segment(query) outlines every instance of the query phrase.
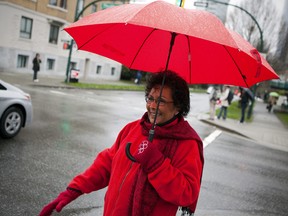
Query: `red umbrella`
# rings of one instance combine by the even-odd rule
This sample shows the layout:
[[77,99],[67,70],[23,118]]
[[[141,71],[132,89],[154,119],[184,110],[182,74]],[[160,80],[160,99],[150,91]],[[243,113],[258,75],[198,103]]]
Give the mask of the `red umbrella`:
[[87,16],[65,28],[77,43],[78,49],[84,50],[110,58],[119,62],[132,69],[153,72],[165,71],[166,69],[174,71],[184,78],[188,83],[195,84],[227,84],[239,86],[248,87],[265,80],[278,79],[277,75],[267,62],[261,56],[256,49],[235,32],[230,32],[217,17],[205,11],[186,9],[179,7],[163,1],[157,1],[147,4],[127,4],[106,9]]
[[[270,79],[279,78],[269,65],[250,44],[236,34],[228,30],[217,17],[205,11],[186,9],[179,7],[163,1],[156,1],[148,4],[127,4],[106,9],[87,16],[65,28],[65,29],[74,39],[79,49],[95,53],[110,58],[119,62],[132,69],[150,72],[159,72],[169,70],[176,72],[189,83],[194,84],[227,84],[246,87],[250,87],[258,82]],[[150,131],[149,140],[152,141],[154,132],[156,118]],[[134,160],[130,153],[130,144],[128,143],[126,147],[126,154],[132,160]],[[156,110],[156,117],[158,114],[158,107]],[[161,89],[159,98],[163,90]]]
[[279,79],[278,75],[277,75],[273,69],[269,64],[251,44],[244,39],[241,35],[236,32],[229,30],[230,33],[237,45],[238,49],[227,47],[228,51],[231,55],[237,62],[236,61],[237,66],[239,69],[239,71],[244,71],[243,76],[250,76],[246,79],[247,81],[247,86],[251,86],[259,82],[259,78],[263,80],[261,81],[275,79]]

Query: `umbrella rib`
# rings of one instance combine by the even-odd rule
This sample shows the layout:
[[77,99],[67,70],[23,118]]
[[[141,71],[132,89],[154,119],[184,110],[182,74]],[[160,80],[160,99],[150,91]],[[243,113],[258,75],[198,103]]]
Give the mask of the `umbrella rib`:
[[143,41],[141,45],[138,50],[134,56],[133,60],[132,60],[130,65],[129,68],[132,68],[132,66],[134,63],[137,57],[140,52],[140,51],[148,39],[155,30],[158,30],[155,28],[153,29],[152,30]]
[[191,52],[190,41],[188,35],[185,35],[187,39],[188,47],[188,56],[189,70],[189,80],[191,84],[192,82],[192,63],[191,65],[192,59]]
[[223,45],[224,48],[227,52],[233,61],[236,66],[238,70],[238,71],[242,77],[246,85],[246,87],[248,87],[249,89],[249,87],[246,81],[246,76],[244,75],[243,74],[237,63],[229,51],[226,46]]

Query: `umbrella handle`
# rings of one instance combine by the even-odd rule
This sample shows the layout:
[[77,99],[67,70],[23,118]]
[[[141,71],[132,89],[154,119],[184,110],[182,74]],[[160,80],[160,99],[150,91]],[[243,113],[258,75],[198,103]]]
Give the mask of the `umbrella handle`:
[[[129,141],[126,145],[125,151],[126,155],[131,161],[136,162],[137,162],[135,158],[131,155],[130,150],[131,143]],[[151,143],[153,141],[154,135],[154,131],[152,128],[149,132],[149,136],[148,139]]]
[[154,137],[154,129],[150,129],[149,132],[148,140],[151,142],[153,141]]
[[126,145],[125,151],[126,155],[131,161],[136,162],[137,162],[135,158],[131,155],[130,150],[131,143],[129,141]]

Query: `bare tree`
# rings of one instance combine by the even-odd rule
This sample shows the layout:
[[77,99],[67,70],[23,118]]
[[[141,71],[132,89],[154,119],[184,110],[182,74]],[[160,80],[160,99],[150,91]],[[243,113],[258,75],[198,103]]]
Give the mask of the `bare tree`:
[[287,68],[287,64],[288,41],[288,34],[287,30],[288,28],[288,24],[286,23],[282,20],[280,23],[279,40],[277,45],[270,49],[275,49],[275,52],[268,52],[267,54],[267,58],[274,69],[281,72]]
[[[266,53],[267,59],[272,66],[276,70],[283,70],[285,64],[283,64],[287,55],[287,43],[288,27],[284,20],[279,17],[275,7],[271,0],[235,0],[229,2],[244,9],[244,10],[234,7],[229,6],[227,14],[226,22],[226,26],[236,31],[240,34],[255,47],[260,51]],[[262,51],[260,45],[261,43],[261,38],[260,31],[262,32],[263,46]],[[256,20],[260,27],[260,30],[259,30],[255,21]],[[255,20],[249,16],[252,15]],[[247,12],[243,11],[246,10]]]

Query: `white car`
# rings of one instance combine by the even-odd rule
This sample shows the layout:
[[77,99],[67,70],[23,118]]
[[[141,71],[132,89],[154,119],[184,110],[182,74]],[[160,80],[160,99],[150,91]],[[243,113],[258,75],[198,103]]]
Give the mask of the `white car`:
[[0,79],[0,136],[3,138],[11,138],[15,136],[20,132],[21,128],[27,125],[32,122],[33,114],[33,110],[31,98],[29,94],[14,86]]

